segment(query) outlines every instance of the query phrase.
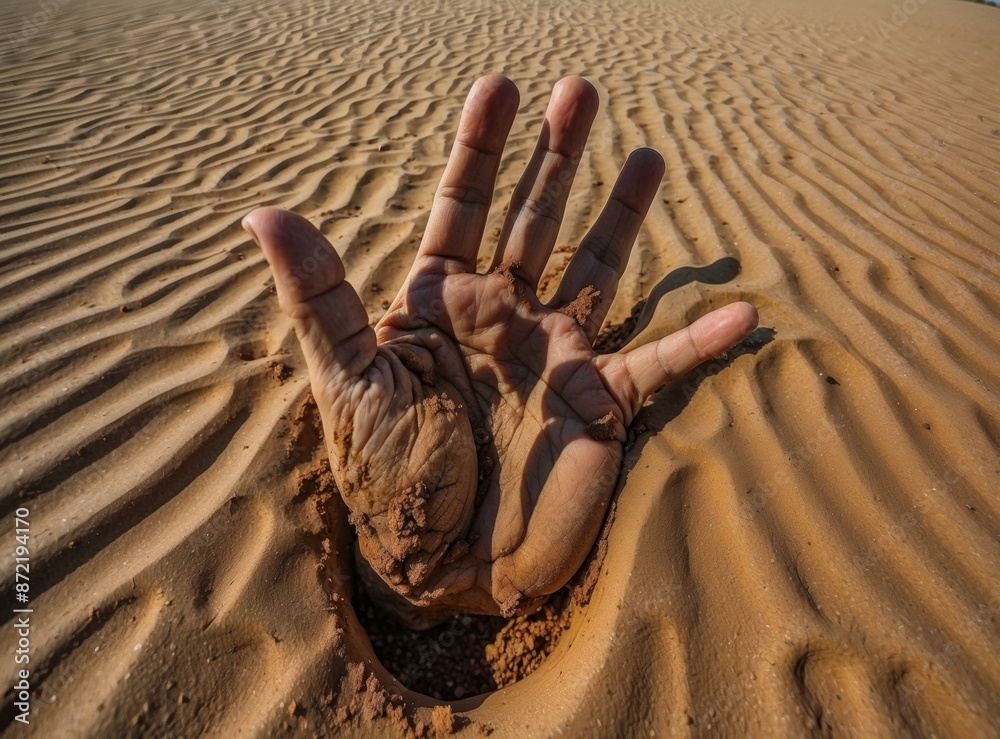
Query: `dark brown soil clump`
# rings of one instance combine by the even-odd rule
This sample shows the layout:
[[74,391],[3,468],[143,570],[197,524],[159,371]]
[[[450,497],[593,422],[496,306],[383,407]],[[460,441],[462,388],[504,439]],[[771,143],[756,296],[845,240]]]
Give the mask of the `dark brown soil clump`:
[[495,683],[499,689],[513,684],[538,668],[556,645],[561,634],[570,626],[571,608],[564,590],[560,596],[545,604],[534,614],[512,618],[499,632],[493,642],[486,647],[485,655]]
[[583,288],[575,299],[558,310],[563,313],[573,318],[580,326],[584,326],[593,310],[601,301],[601,292],[591,285]]
[[617,420],[612,411],[610,411],[599,419],[591,422],[586,429],[588,435],[598,441],[608,441],[615,438],[615,424]]
[[519,262],[504,260],[493,272],[505,280],[507,284],[507,289],[510,294],[515,294],[520,297],[524,297],[525,291],[524,285],[514,272],[522,267]]

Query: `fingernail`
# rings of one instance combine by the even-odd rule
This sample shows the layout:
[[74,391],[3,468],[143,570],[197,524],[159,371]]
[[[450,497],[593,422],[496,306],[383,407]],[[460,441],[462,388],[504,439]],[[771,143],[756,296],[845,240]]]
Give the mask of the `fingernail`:
[[260,246],[260,240],[254,232],[250,224],[249,220],[249,216],[245,216],[241,221],[241,226],[253,239],[258,246]]

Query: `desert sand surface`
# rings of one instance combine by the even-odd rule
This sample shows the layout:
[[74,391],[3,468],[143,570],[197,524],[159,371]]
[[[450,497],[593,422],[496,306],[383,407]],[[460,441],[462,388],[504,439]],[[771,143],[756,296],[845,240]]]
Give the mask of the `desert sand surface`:
[[[795,2],[789,0],[396,2],[17,0],[0,6],[0,550],[2,723],[8,736],[247,736],[281,734],[367,736],[461,732],[476,736],[859,735],[986,736],[1000,732],[1000,205],[1000,9],[954,0]],[[745,299],[759,308],[762,329],[737,349],[656,394],[636,421],[598,579],[588,602],[547,615],[555,627],[529,625],[487,654],[464,639],[480,622],[456,620],[419,649],[489,670],[515,641],[525,666],[495,692],[440,673],[422,694],[405,648],[385,667],[367,637],[344,514],[325,476],[303,356],[271,289],[269,267],[238,221],[256,205],[281,205],[312,219],[340,252],[374,322],[388,304],[413,258],[467,89],[485,72],[506,73],[521,89],[521,111],[505,152],[484,252],[531,150],[552,83],[574,73],[596,84],[602,103],[558,243],[575,245],[593,221],[629,151],[643,145],[662,152],[668,172],[640,235],[602,339],[608,349],[661,337],[720,304]],[[30,541],[30,725],[16,722],[15,526],[26,508]],[[550,291],[571,250],[558,248],[549,263]]]

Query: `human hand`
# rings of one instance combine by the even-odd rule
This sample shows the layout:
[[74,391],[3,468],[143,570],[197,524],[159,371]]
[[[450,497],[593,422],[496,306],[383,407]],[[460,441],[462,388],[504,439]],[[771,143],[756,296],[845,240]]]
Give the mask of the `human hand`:
[[454,144],[415,261],[398,295],[374,329],[333,248],[306,219],[271,207],[255,210],[243,220],[272,267],[280,305],[293,322],[308,365],[313,393],[323,420],[333,475],[357,529],[360,549],[376,573],[397,594],[437,615],[459,612],[514,615],[562,587],[578,569],[598,536],[622,463],[625,431],[647,398],[659,387],[742,340],[757,324],[756,310],[747,303],[735,303],[714,311],[668,337],[627,352],[598,356],[591,347],[613,298],[634,241],[663,175],[663,159],[650,149],[637,150],[629,157],[602,214],[573,256],[554,298],[543,306],[535,291],[557,237],[571,183],[598,107],[595,88],[579,78],[565,78],[555,86],[536,149],[512,198],[490,270],[479,275],[476,266],[502,150],[519,104],[517,89],[508,79],[494,75],[477,80],[468,96]]

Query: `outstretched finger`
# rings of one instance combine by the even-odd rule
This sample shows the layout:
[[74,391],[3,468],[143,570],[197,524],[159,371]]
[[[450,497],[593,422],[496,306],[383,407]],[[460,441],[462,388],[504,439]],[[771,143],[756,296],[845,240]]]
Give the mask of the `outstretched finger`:
[[630,423],[647,398],[665,384],[682,376],[706,360],[728,350],[748,336],[758,324],[758,314],[753,306],[745,302],[736,302],[714,311],[700,318],[690,325],[658,341],[647,344],[626,353],[598,356],[596,360],[607,387],[615,394],[620,406],[627,413],[626,426]]
[[268,207],[255,210],[243,219],[242,224],[261,248],[273,272],[278,299],[282,309],[292,320],[309,368],[314,394],[320,402],[343,383],[361,374],[373,361],[376,349],[376,339],[365,309],[353,287],[346,282],[343,263],[331,245],[309,221],[289,211]]
[[556,241],[573,181],[599,105],[599,96],[594,86],[580,77],[568,77],[559,81],[554,87],[534,152],[512,196],[494,259],[493,269],[505,261],[512,266],[511,270],[535,289]]
[[617,180],[608,203],[572,258],[556,294],[548,305],[556,310],[565,307],[586,293],[589,297],[588,311],[579,312],[586,332],[591,341],[595,339],[615,297],[619,281],[625,269],[635,240],[664,174],[664,161],[655,150],[644,148],[635,151],[630,155]]
[[490,75],[476,80],[467,98],[459,124],[457,136],[435,197],[418,255],[418,266],[421,257],[441,257],[458,262],[452,269],[473,272],[486,223],[502,152],[518,107],[519,97],[516,86],[502,75]]

